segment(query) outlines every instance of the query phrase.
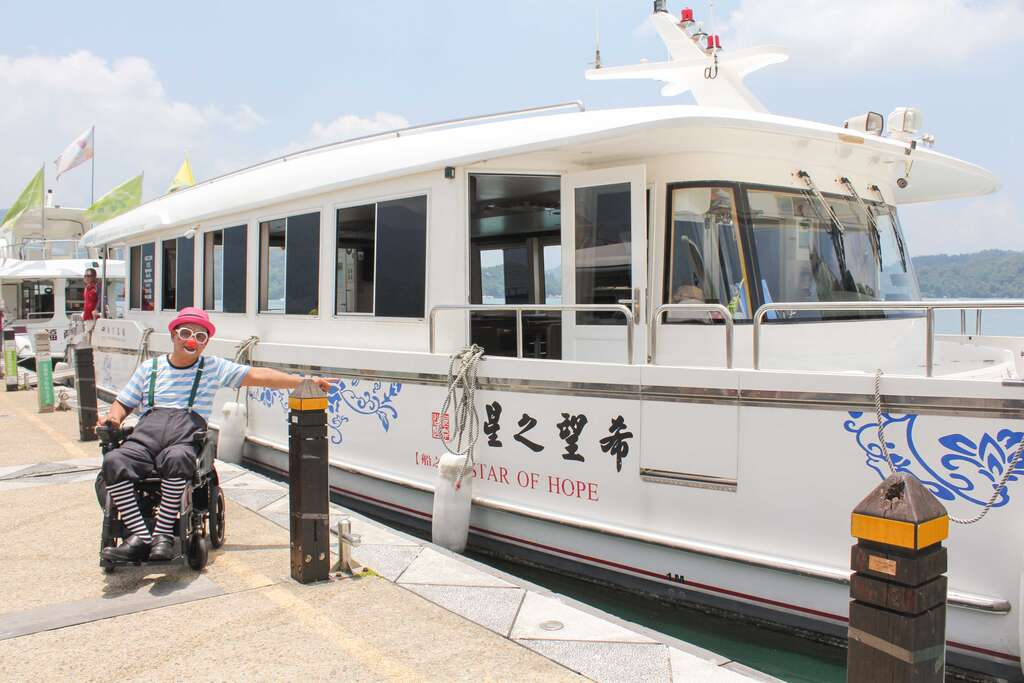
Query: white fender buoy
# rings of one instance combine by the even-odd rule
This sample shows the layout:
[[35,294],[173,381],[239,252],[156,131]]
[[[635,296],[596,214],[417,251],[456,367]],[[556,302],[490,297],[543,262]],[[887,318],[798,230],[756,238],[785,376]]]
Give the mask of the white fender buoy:
[[224,404],[221,410],[223,417],[220,424],[217,446],[217,459],[227,463],[240,464],[242,460],[247,411],[244,404],[229,401]]
[[466,456],[458,456],[447,453],[440,457],[437,483],[435,487],[433,504],[432,539],[434,543],[454,552],[462,553],[467,545],[471,508],[473,472],[467,468],[460,487],[456,487],[459,474],[467,460]]

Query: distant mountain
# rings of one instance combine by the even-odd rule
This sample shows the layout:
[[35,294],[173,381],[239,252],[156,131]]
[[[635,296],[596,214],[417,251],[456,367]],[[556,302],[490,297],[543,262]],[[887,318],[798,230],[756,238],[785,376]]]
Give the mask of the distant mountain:
[[2,221],[7,211],[7,209],[0,209],[0,221]]
[[922,296],[926,298],[1024,298],[1024,252],[1001,250],[987,250],[968,254],[918,256],[912,259],[920,284]]

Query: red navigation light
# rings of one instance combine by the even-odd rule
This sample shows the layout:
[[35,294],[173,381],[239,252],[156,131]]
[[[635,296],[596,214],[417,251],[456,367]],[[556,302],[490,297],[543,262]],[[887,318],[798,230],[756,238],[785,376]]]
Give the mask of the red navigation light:
[[690,8],[685,8],[681,10],[681,16],[680,23],[692,23],[694,20],[693,10]]
[[715,34],[707,35],[707,50],[716,49],[721,49],[721,44],[719,35]]

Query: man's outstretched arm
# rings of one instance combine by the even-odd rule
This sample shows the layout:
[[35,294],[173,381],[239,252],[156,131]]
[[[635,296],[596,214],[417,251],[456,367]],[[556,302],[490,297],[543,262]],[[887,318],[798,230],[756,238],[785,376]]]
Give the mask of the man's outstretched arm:
[[[295,389],[306,377],[285,373],[271,368],[259,367],[251,367],[241,382],[242,386],[259,386],[278,389]],[[318,377],[311,377],[323,391],[327,392],[336,381]]]

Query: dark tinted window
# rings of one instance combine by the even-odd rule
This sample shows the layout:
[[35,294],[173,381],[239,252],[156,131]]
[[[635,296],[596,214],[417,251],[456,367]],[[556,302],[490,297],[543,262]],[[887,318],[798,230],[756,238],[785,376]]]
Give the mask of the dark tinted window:
[[375,314],[379,316],[424,318],[425,294],[425,268],[427,201],[425,196],[419,196],[377,203],[377,249],[375,299]]
[[137,310],[150,311],[154,309],[154,300],[155,246],[154,242],[143,245],[132,247],[130,251],[131,259],[130,286],[130,308]]
[[177,239],[177,310],[195,305],[194,296],[194,258],[195,244],[194,240],[183,237]]
[[285,312],[291,314],[314,315],[318,312],[318,289],[320,213],[311,213],[302,215],[287,218],[286,264],[286,303]]

